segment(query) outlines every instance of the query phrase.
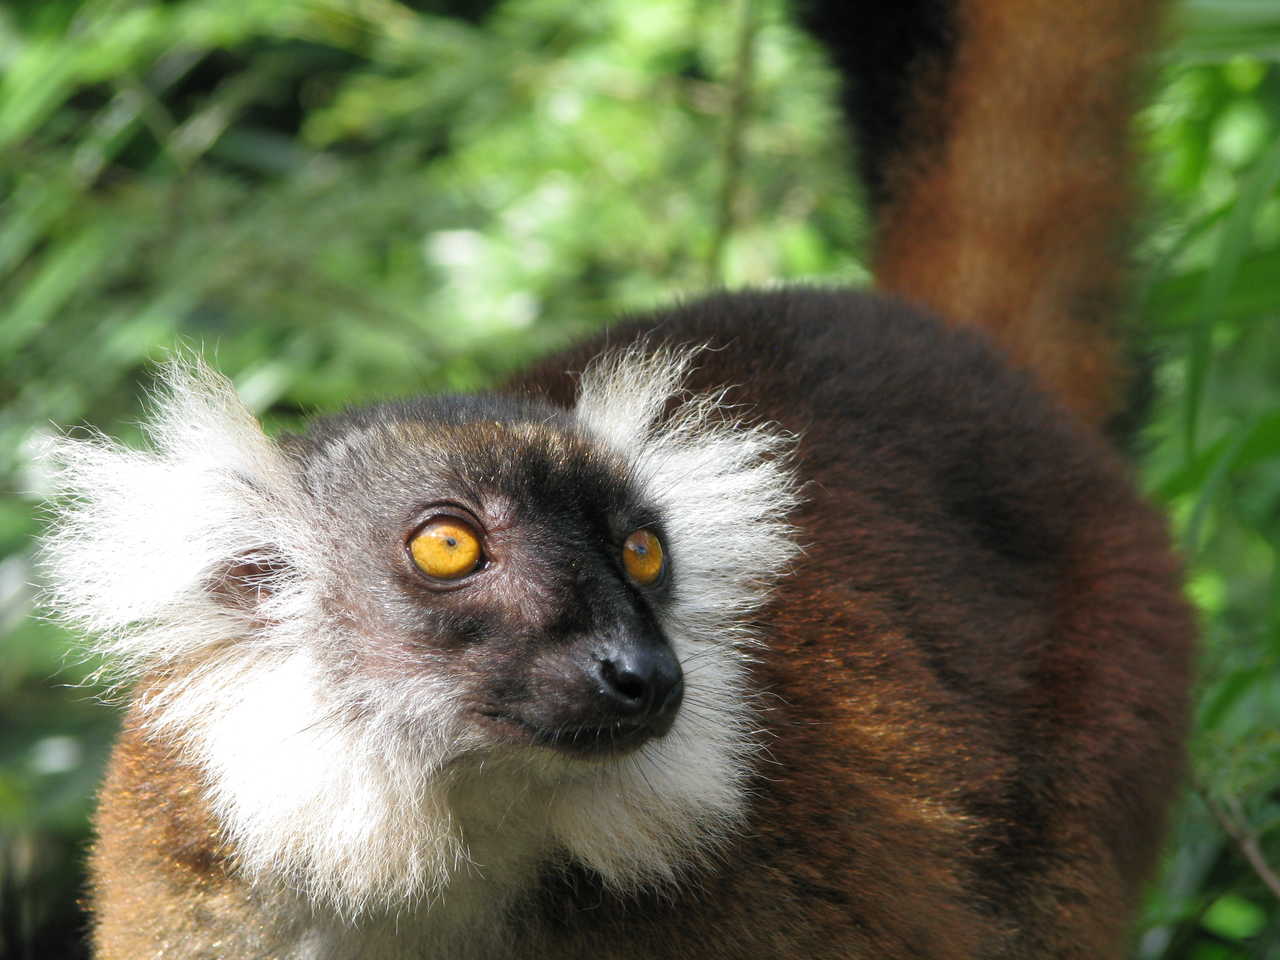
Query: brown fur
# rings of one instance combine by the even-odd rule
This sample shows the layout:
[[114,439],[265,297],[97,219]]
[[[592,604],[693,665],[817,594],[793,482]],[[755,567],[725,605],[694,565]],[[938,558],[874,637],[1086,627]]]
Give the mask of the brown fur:
[[[218,829],[204,801],[199,772],[182,762],[176,747],[148,740],[140,731],[135,711],[129,717],[114,750],[100,797],[95,824],[97,835],[90,862],[90,879],[94,897],[94,955],[102,960],[132,960],[144,957],[179,956],[196,960],[258,955],[242,946],[262,941],[254,933],[261,925],[260,914],[245,886],[230,876],[230,851],[218,840]],[[230,931],[240,931],[233,944]]]
[[1160,2],[1143,0],[1074,4],[1040,0],[967,0],[956,5],[955,46],[951,68],[914,105],[907,124],[921,133],[895,162],[877,245],[874,270],[880,287],[933,308],[953,323],[982,327],[1083,419],[1098,426],[1117,412],[1126,375],[1114,324],[1126,282],[1126,229],[1132,201],[1129,141],[1137,66],[1159,28]]

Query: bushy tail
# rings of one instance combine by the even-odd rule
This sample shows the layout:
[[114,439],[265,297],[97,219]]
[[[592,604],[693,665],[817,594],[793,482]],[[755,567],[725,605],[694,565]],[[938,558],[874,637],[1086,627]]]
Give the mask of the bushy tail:
[[1127,232],[1132,204],[1130,126],[1143,56],[1159,36],[1161,0],[902,0],[894,3],[810,0],[800,5],[806,24],[829,48],[844,78],[843,102],[857,138],[862,173],[877,217],[874,268],[879,287],[933,309],[955,324],[982,327],[1082,418],[1099,426],[1118,412],[1128,378],[1117,328],[1125,293]]

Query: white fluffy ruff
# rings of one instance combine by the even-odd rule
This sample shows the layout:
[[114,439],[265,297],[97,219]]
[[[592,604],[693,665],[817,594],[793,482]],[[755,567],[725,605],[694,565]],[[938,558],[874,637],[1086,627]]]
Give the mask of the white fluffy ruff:
[[[666,400],[677,392],[697,352],[640,348],[598,360],[583,376],[576,413],[583,432],[627,462],[642,490],[662,511],[676,581],[665,627],[687,674],[685,703],[670,734],[623,758],[581,762],[541,749],[495,751],[463,717],[446,676],[417,671],[392,687],[333,676],[338,655],[362,638],[325,616],[323,599],[336,577],[327,567],[322,512],[299,483],[296,466],[263,432],[226,380],[196,362],[173,362],[147,431],[151,449],[137,452],[100,436],[57,441],[52,452],[61,491],[44,555],[54,613],[93,640],[117,683],[160,677],[138,705],[152,734],[181,745],[204,777],[212,807],[250,880],[290,891],[342,917],[411,910],[441,898],[495,905],[526,881],[539,862],[562,851],[593,867],[618,888],[676,881],[687,867],[713,853],[743,814],[745,782],[756,746],[745,672],[753,637],[748,623],[794,555],[794,540],[785,518],[797,499],[784,436],[728,418],[716,396],[686,396],[671,420],[660,420]],[[272,571],[256,604],[231,604],[208,589],[226,570],[248,559]]]

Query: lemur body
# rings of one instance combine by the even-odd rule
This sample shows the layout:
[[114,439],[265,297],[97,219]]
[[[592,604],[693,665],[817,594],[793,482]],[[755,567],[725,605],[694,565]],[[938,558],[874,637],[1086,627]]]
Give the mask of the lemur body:
[[[92,871],[99,957],[352,958],[1082,958],[1120,957],[1181,767],[1191,623],[1161,519],[1137,497],[1128,468],[1095,429],[1114,405],[1030,347],[1044,331],[1068,350],[1065,321],[1087,281],[1052,287],[1053,317],[1024,332],[993,322],[997,343],[892,298],[818,289],[720,295],[620,325],[593,342],[544,362],[491,398],[423,398],[320,419],[302,436],[270,441],[216,375],[177,367],[144,454],[97,442],[63,444],[68,506],[48,549],[60,610],[92,631],[138,687],[102,793]],[[927,43],[905,46],[902,116],[918,123],[970,55],[964,40],[1008,3],[917,4]],[[880,208],[887,217],[948,170],[958,130],[942,131],[931,159],[916,128],[877,133],[857,104]],[[1090,325],[1079,355],[1098,368],[1115,366],[1109,335]],[[1125,104],[1136,42],[1129,26],[1110,69]],[[1127,21],[1117,0],[1078,13],[1090,33]],[[1104,197],[1096,217],[1098,237],[1116,232],[1115,203]],[[1035,36],[1058,14],[1024,4]]]

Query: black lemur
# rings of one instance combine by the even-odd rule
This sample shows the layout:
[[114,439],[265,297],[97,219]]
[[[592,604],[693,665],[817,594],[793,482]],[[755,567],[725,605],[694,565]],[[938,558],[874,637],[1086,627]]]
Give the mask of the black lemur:
[[1131,469],[1104,434],[1127,382],[1113,324],[1123,297],[1130,164],[1128,127],[1142,56],[1159,26],[1154,0],[905,0],[897,5],[808,2],[798,13],[833,52],[876,220],[877,292],[806,288],[722,294],[620,322],[593,341],[542,362],[489,396],[424,396],[319,418],[303,433],[269,439],[223,379],[197,363],[173,364],[143,452],[100,439],[59,444],[65,496],[46,549],[56,611],[91,636],[130,691],[131,705],[100,795],[90,890],[96,956],[109,960],[148,958],[591,958],[1118,959],[1181,771],[1193,625],[1161,518],[1137,495]]

